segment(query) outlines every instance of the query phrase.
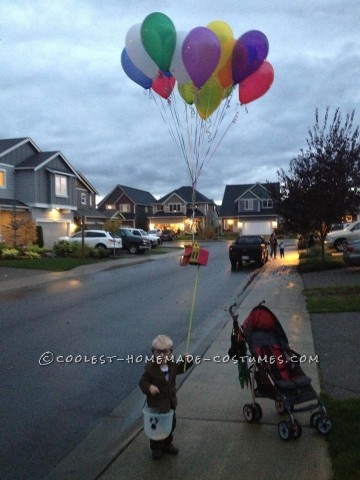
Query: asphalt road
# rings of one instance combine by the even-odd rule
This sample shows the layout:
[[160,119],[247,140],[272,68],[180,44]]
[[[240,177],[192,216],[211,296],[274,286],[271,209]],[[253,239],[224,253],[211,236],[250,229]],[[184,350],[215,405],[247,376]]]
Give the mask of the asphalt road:
[[[95,428],[100,420],[109,415],[137,386],[144,364],[135,360],[150,354],[151,340],[159,333],[167,333],[173,338],[175,346],[185,342],[187,335],[190,311],[197,267],[179,267],[177,256],[164,257],[153,261],[111,271],[106,271],[84,277],[56,281],[36,287],[7,292],[0,294],[1,307],[0,340],[1,392],[0,479],[5,480],[39,480],[45,476]],[[248,281],[252,271],[247,269],[237,272],[231,272],[226,243],[209,243],[210,258],[208,266],[200,268],[199,283],[193,326],[200,336],[209,334],[223,314],[224,321],[228,320],[225,310]],[[50,365],[40,365],[50,358],[54,359]]]

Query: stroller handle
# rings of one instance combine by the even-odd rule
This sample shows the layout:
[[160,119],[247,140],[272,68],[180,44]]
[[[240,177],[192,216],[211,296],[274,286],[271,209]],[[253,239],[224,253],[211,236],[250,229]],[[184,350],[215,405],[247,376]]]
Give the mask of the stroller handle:
[[229,312],[234,321],[237,320],[238,317],[239,316],[234,313],[234,309],[236,308],[237,304],[236,303],[232,304],[229,308]]

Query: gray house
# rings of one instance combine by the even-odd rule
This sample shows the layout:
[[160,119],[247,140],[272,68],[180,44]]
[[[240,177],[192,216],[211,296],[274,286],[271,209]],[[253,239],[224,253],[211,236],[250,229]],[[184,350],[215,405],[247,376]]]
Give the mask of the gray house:
[[220,218],[223,231],[236,232],[243,234],[256,234],[269,235],[278,227],[279,217],[274,209],[270,193],[265,184],[257,183],[253,184],[233,185],[226,186],[220,212]]
[[59,236],[68,235],[74,228],[74,218],[85,218],[78,210],[86,207],[88,218],[92,213],[96,215],[95,202],[96,191],[85,178],[82,174],[76,171],[60,151],[44,152],[29,138],[12,139],[0,140],[0,223],[2,227],[2,237],[6,242],[4,225],[8,222],[10,213],[15,209],[24,214],[31,215],[37,226],[42,226],[45,246],[52,247]]
[[214,201],[208,198],[198,191],[195,191],[194,204],[194,216],[193,213],[193,190],[191,186],[183,186],[171,192],[154,202],[153,213],[149,218],[151,228],[158,228],[162,229],[166,228],[176,230],[185,231],[190,233],[204,231],[207,227],[218,228],[219,222],[217,207]]
[[98,209],[110,218],[114,218],[119,217],[122,221],[122,225],[133,228],[141,228],[148,231],[149,225],[148,218],[152,211],[152,206],[156,201],[155,197],[150,193],[146,191],[122,185],[116,185],[112,191],[107,195],[103,199],[98,205]]

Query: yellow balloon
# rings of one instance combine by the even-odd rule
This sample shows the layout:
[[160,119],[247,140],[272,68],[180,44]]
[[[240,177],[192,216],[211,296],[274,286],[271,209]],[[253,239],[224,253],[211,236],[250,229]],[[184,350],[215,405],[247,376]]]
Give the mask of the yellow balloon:
[[194,103],[195,91],[195,87],[191,81],[185,84],[179,84],[178,82],[178,89],[179,93],[183,99],[187,104],[191,105]]
[[223,98],[223,89],[219,83],[216,78],[212,77],[195,93],[195,103],[199,116],[204,120],[208,118],[217,108],[220,104]]
[[218,38],[221,46],[221,55],[217,66],[214,73],[215,73],[222,69],[231,56],[234,44],[234,37],[233,32],[229,25],[225,22],[221,21],[213,21],[207,25],[207,28],[214,32]]

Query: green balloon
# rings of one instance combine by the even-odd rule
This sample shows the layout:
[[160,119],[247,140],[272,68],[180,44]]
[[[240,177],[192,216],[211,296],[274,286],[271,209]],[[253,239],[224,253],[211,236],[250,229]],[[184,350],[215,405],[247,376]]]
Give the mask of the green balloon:
[[179,84],[178,82],[178,90],[180,94],[183,99],[188,105],[192,105],[194,103],[195,93],[195,87],[192,82],[189,82],[185,84]]
[[154,12],[146,17],[141,26],[141,38],[144,48],[153,61],[156,63],[160,70],[165,71],[169,71],[176,44],[176,30],[174,25],[170,18],[163,14],[158,12]]

